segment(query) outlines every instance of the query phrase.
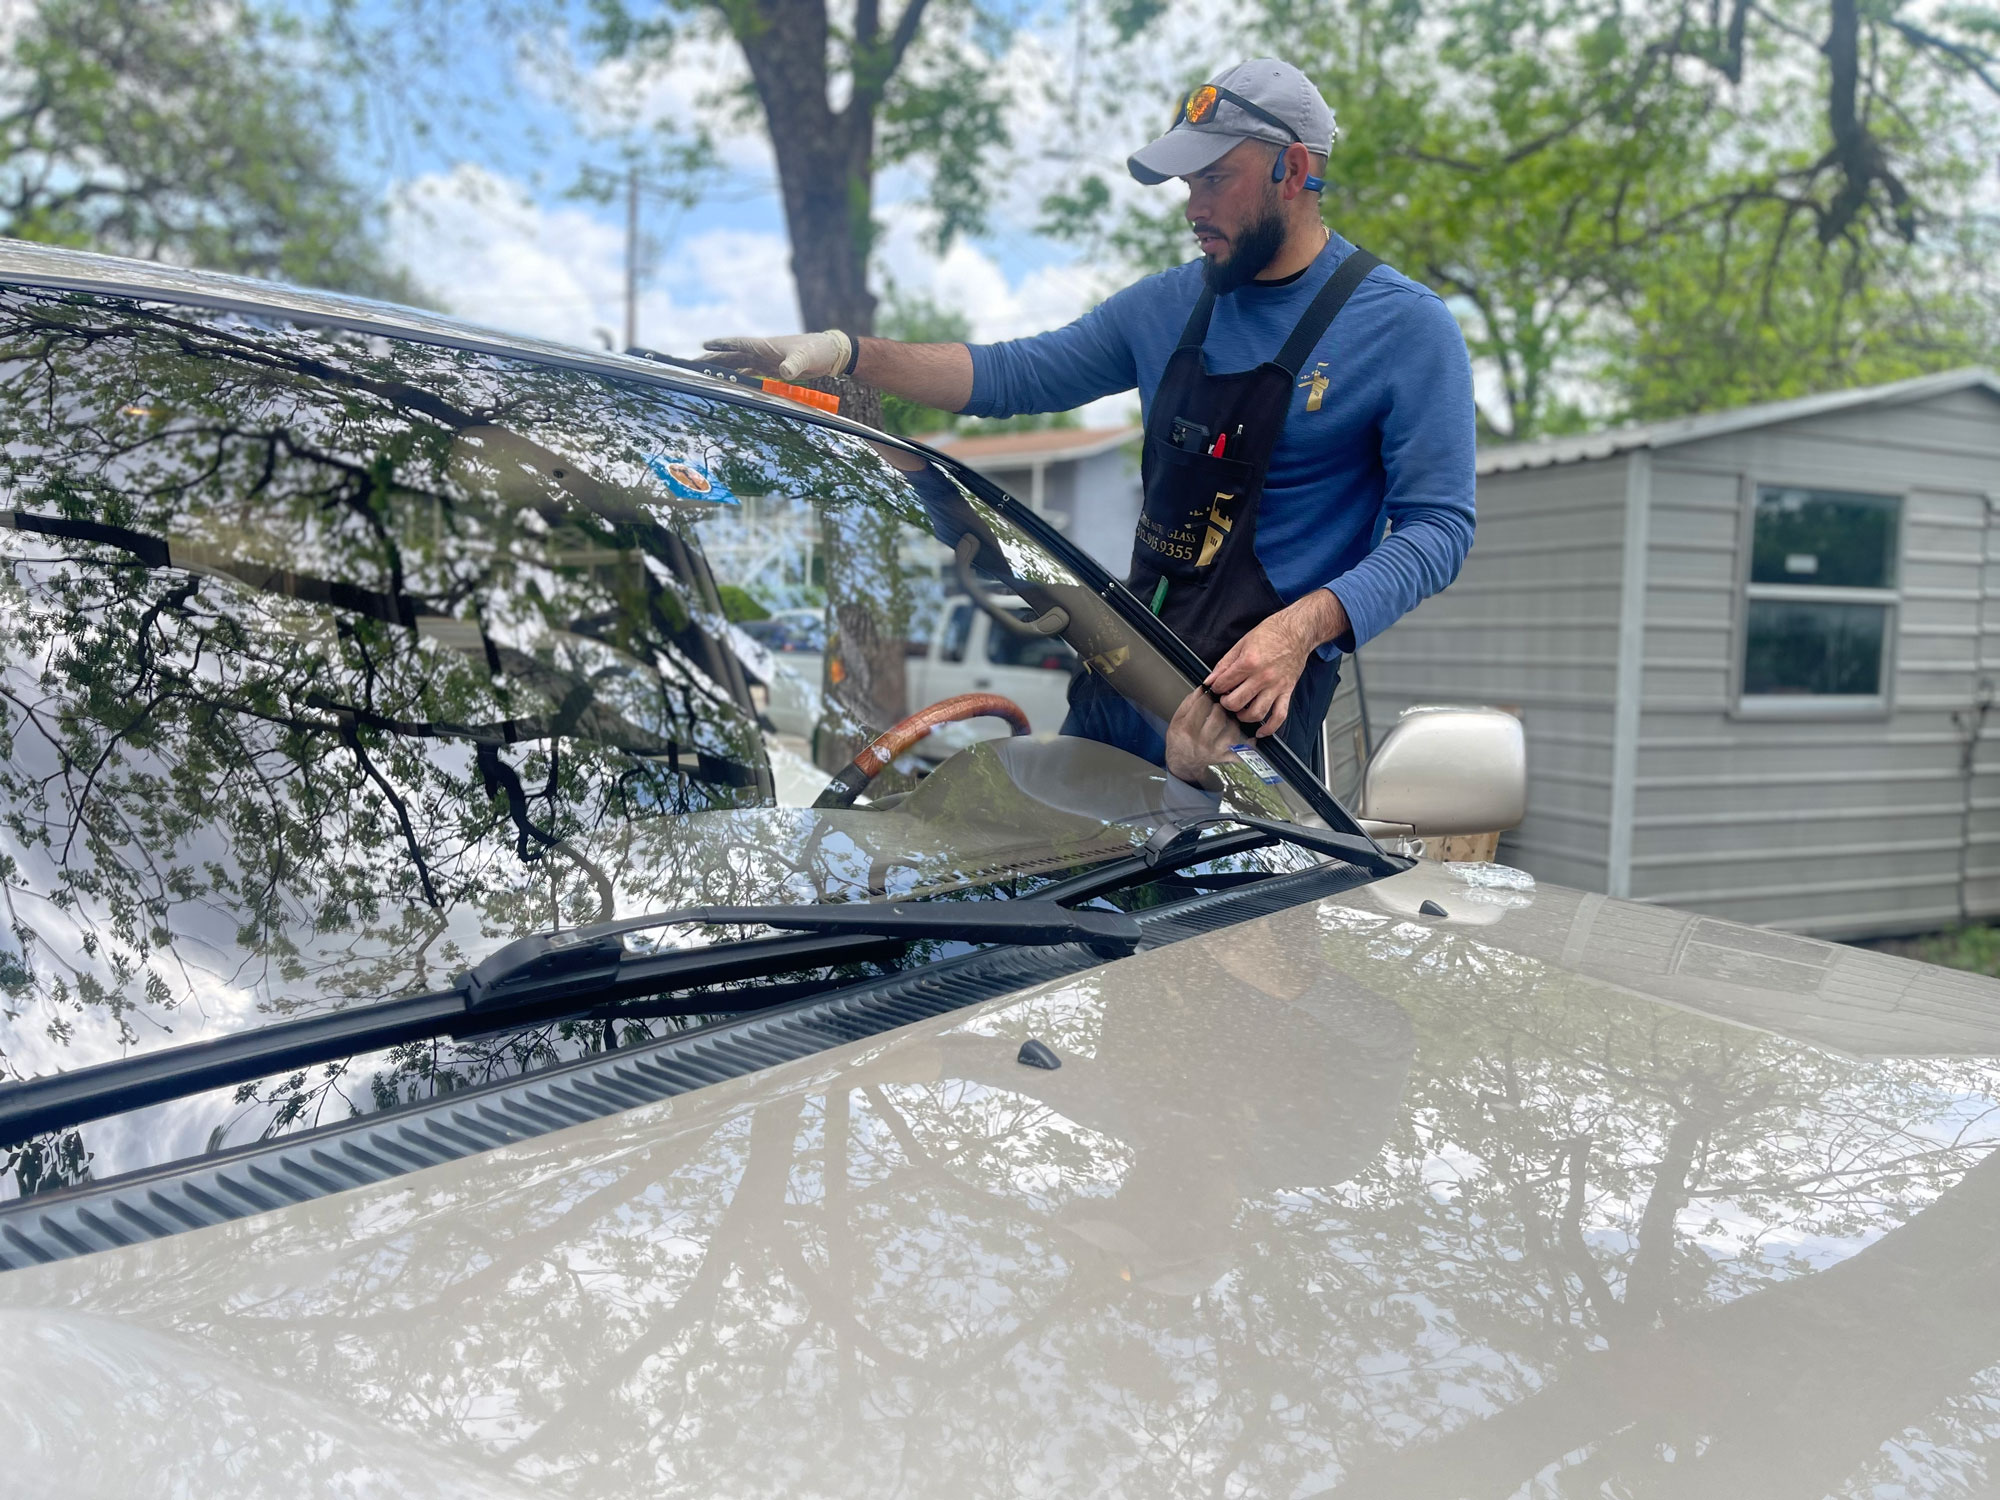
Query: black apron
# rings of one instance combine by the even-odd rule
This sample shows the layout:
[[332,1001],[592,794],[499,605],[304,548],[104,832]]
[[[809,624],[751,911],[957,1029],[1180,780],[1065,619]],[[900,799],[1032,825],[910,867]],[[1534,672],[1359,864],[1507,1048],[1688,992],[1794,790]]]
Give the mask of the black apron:
[[[1275,358],[1245,372],[1210,374],[1202,352],[1216,296],[1204,286],[1155,393],[1145,434],[1142,467],[1144,496],[1128,585],[1211,667],[1254,627],[1286,606],[1255,554],[1256,519],[1269,462],[1289,415],[1299,371],[1356,287],[1380,261],[1357,247],[1321,288]],[[1338,681],[1338,663],[1314,653],[1297,682],[1280,736],[1317,772],[1320,768],[1320,729]],[[1131,734],[1118,720],[1139,717],[1128,707],[1123,715],[1103,700],[1115,695],[1092,675],[1077,680],[1065,731],[1123,743]],[[1147,747],[1127,746],[1143,754],[1161,738],[1152,730]]]

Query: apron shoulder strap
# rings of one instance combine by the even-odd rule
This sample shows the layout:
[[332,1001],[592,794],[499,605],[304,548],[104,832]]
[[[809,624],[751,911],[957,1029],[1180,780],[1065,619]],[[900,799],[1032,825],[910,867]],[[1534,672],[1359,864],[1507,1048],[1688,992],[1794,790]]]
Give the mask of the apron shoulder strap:
[[1216,298],[1214,290],[1205,283],[1181,335],[1178,348],[1199,348],[1204,344]]
[[1295,378],[1329,326],[1361,282],[1382,261],[1369,252],[1356,247],[1339,266],[1321,289],[1287,340],[1274,362]]
[[[1198,356],[1207,334],[1215,301],[1215,292],[1205,284],[1187,321],[1175,353],[1191,350]],[[1159,400],[1156,394],[1146,428],[1148,435],[1158,434],[1164,437],[1168,424],[1175,414],[1167,410],[1167,405]]]

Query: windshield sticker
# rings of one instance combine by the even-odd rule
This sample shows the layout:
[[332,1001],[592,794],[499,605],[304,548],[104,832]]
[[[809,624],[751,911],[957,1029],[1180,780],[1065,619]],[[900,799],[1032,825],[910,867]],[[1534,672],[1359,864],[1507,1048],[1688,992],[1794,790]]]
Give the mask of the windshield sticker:
[[646,462],[651,471],[665,483],[674,496],[685,500],[734,505],[738,503],[732,492],[698,460],[676,456],[655,454],[647,457]]
[[1241,743],[1228,747],[1264,784],[1277,785],[1283,780],[1267,759],[1249,743]]

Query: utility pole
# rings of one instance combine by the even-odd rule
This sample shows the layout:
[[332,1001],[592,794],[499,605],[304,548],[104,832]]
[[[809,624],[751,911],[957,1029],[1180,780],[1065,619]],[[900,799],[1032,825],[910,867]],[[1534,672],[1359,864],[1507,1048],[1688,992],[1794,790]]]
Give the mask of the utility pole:
[[639,174],[637,166],[633,165],[627,171],[627,204],[624,329],[622,350],[637,346],[637,291],[639,244]]
[[[622,186],[625,203],[625,243],[623,337],[617,348],[621,350],[638,345],[638,298],[643,251],[640,212],[643,193],[686,206],[686,192],[671,185],[646,179],[637,164],[630,164],[623,173],[587,165],[581,170],[582,187],[598,202],[614,203]],[[599,328],[600,335],[608,345],[614,336],[609,328]]]

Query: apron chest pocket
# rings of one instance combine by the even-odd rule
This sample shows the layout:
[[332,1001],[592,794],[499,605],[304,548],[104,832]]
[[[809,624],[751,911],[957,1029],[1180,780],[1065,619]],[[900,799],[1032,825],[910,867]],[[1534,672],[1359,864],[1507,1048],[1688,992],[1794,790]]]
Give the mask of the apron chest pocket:
[[1254,466],[1247,461],[1177,448],[1156,438],[1147,439],[1155,471],[1153,482],[1148,484],[1136,534],[1138,557],[1165,576],[1184,579],[1199,576],[1215,561],[1238,518],[1244,498],[1251,493],[1255,481]]

